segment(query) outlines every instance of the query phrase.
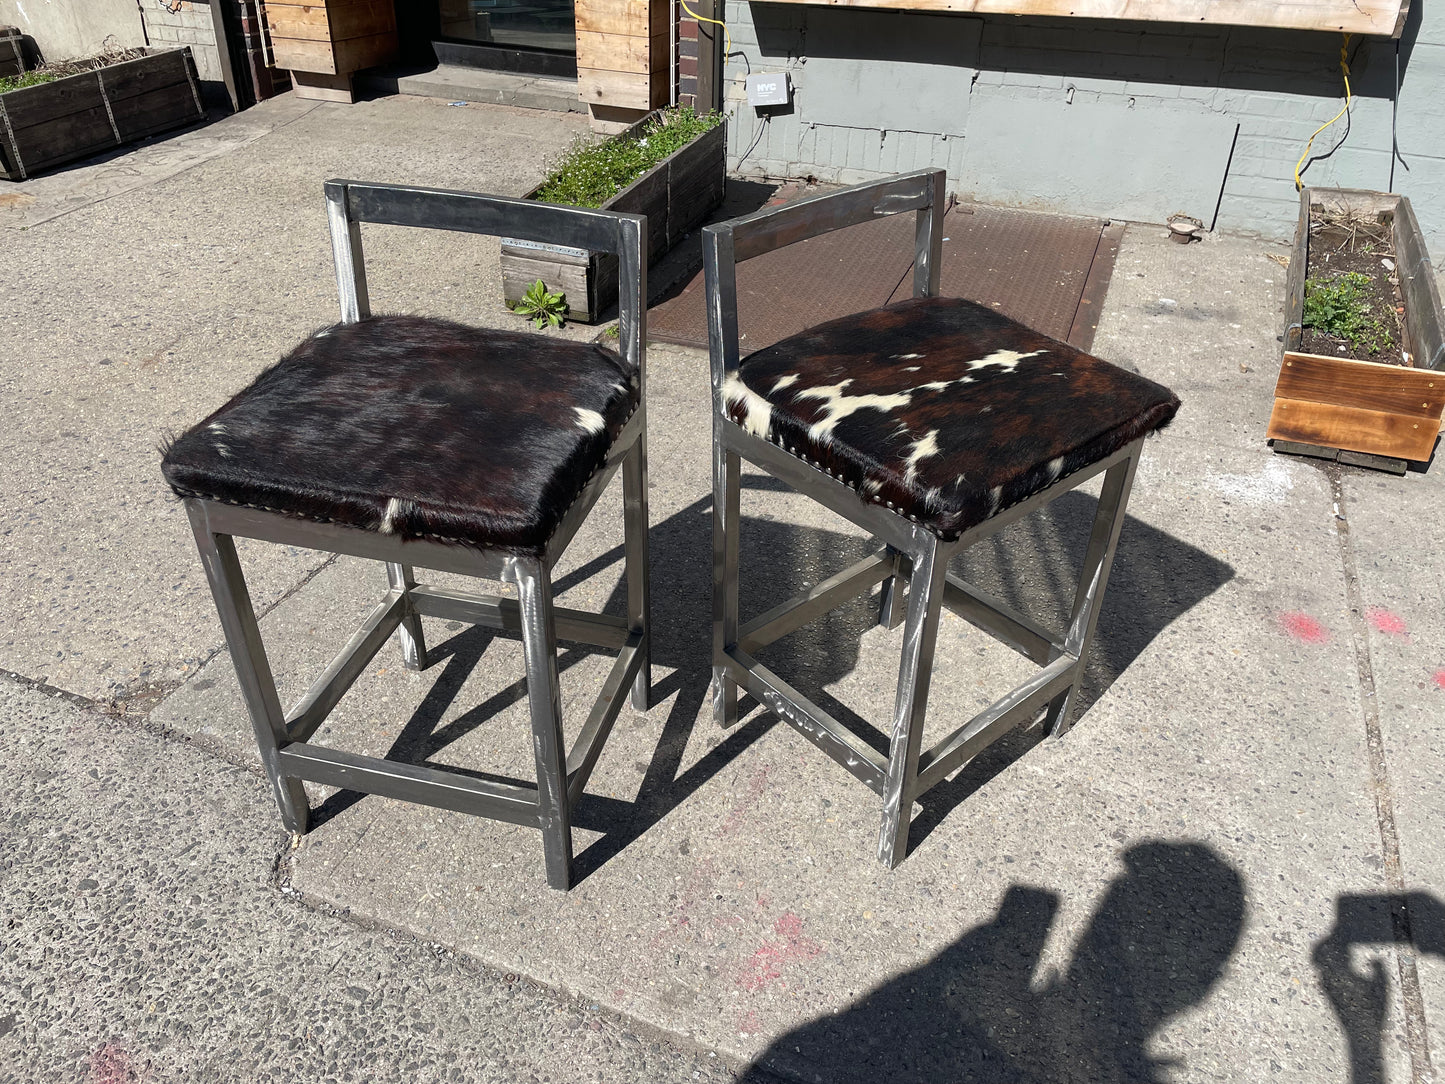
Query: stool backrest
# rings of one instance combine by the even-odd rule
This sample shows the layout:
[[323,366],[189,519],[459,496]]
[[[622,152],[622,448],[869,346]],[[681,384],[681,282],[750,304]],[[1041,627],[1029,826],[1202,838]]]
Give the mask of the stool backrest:
[[324,183],[343,322],[354,322],[371,315],[359,226],[363,222],[503,236],[618,254],[619,263],[619,344],[622,358],[642,375],[645,350],[647,220],[644,216],[444,189],[332,179]]
[[942,232],[946,178],[944,170],[919,170],[770,208],[704,228],[703,235],[705,292],[708,314],[714,409],[722,412],[722,388],[728,373],[736,369],[740,361],[735,268],[737,263],[815,236],[891,214],[915,211],[914,297],[931,297],[939,294]]

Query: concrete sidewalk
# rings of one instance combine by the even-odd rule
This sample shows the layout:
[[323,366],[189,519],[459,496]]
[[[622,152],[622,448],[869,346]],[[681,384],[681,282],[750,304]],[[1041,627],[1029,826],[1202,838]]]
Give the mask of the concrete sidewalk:
[[[0,667],[91,703],[61,718],[13,689],[0,702],[5,731],[52,734],[37,767],[82,787],[86,748],[136,748],[106,770],[150,783],[63,807],[82,844],[102,803],[139,820],[131,836],[99,835],[96,863],[164,864],[168,849],[233,832],[251,848],[190,906],[230,927],[237,899],[271,916],[264,928],[236,927],[232,947],[259,975],[288,965],[269,940],[291,929],[297,962],[346,956],[356,929],[323,913],[397,929],[481,963],[447,988],[473,983],[489,1010],[463,1018],[416,1001],[444,1070],[418,1075],[335,1032],[328,1062],[303,1062],[291,1079],[493,1079],[489,1050],[536,1050],[519,1031],[483,1043],[512,1013],[492,974],[526,976],[607,1017],[609,1029],[672,1034],[692,1048],[550,1070],[556,1079],[689,1078],[747,1066],[800,1081],[1427,1080],[1445,1049],[1445,831],[1441,810],[1445,765],[1445,487],[1438,468],[1397,478],[1274,456],[1262,441],[1277,363],[1282,247],[1235,237],[1176,247],[1154,226],[1127,230],[1093,349],[1176,388],[1186,407],[1146,449],[1100,630],[1085,716],[1063,741],[1016,733],[927,797],[909,859],[890,873],[872,859],[878,812],[873,796],[786,727],[756,711],[727,734],[708,721],[709,486],[706,357],[679,347],[649,353],[656,706],[619,720],[578,816],[581,883],[568,895],[543,889],[540,842],[531,831],[376,799],[317,794],[321,823],[291,851],[258,779],[223,767],[255,764],[248,727],[182,512],[160,482],[156,441],[206,412],[335,310],[319,181],[334,174],[520,193],[586,123],[574,116],[392,97],[345,108],[278,100],[212,126],[193,159],[134,160],[136,184],[81,171],[25,186],[35,202],[0,204],[0,327],[11,350],[3,381]],[[63,852],[74,881],[13,863],[5,884],[7,950],[0,964],[1,1064],[23,1077],[54,1073],[114,1041],[157,1079],[188,1079],[202,1045],[284,1043],[306,1028],[214,1021],[161,1039],[136,998],[81,1018],[33,992],[51,985],[83,1000],[115,978],[76,975],[63,952],[32,953],[25,918],[70,907],[85,864]],[[414,675],[386,648],[318,740],[525,777],[529,752],[517,643],[435,624],[438,664]],[[302,550],[243,549],[284,698],[303,690],[385,584],[376,569]],[[368,233],[374,304],[490,324],[515,322],[499,305],[494,241]],[[745,614],[862,552],[857,531],[757,478],[744,481]],[[771,664],[845,715],[886,718],[899,648],[859,604],[778,643]],[[1076,494],[968,557],[968,575],[1047,619],[1064,606],[1091,499]],[[942,733],[1006,690],[1026,664],[946,615],[929,725]],[[610,493],[562,569],[561,598],[579,607],[619,604],[620,501]],[[164,938],[191,890],[165,879],[143,932],[106,921],[56,937]],[[62,808],[58,793],[6,780],[13,853],[30,818]],[[562,657],[565,709],[574,721],[607,660],[575,650]],[[430,986],[431,957],[399,955],[376,982],[399,996]],[[384,999],[357,999],[356,1031],[391,1018]],[[215,816],[175,811],[222,802]]]

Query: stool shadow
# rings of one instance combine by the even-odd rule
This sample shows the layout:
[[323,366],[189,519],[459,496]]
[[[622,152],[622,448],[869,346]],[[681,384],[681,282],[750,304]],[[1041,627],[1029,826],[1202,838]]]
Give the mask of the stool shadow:
[[[1071,716],[1076,725],[1087,725],[1087,711],[1162,631],[1233,578],[1234,567],[1148,523],[1126,514],[1085,674],[1074,694]],[[950,570],[1044,624],[1050,631],[1063,632],[1067,624],[1097,502],[1096,497],[1074,490],[958,556]],[[909,845],[916,845],[963,801],[1046,738],[1037,724],[1018,727],[998,739],[951,778],[922,796],[923,813],[913,819]],[[967,720],[950,720],[953,727]]]
[[[711,681],[711,499],[708,495],[654,524],[650,532],[654,664],[672,671],[653,685],[653,705],[672,700],[633,802],[585,793],[574,812],[575,826],[602,834],[574,859],[574,882],[580,882],[690,797],[778,721],[748,696],[740,698],[740,724],[684,771],[682,765],[703,711]],[[1125,526],[1095,643],[1095,657],[1075,713],[1077,719],[1161,630],[1232,577],[1232,567],[1130,516]],[[1047,624],[1061,625],[1070,605],[1096,499],[1075,491],[1054,502],[1055,514],[1031,516],[961,557],[955,570]],[[740,609],[745,620],[871,553],[874,543],[862,536],[774,520],[750,494],[792,493],[786,485],[768,476],[745,474],[740,537],[741,562]],[[826,691],[858,667],[861,636],[876,624],[877,596],[864,596],[818,619],[766,649],[763,659],[876,749],[886,754],[888,719],[866,720]],[[388,760],[423,764],[527,696],[524,676],[443,724],[443,720],[496,634],[473,626],[429,648],[433,684],[385,756]],[[958,804],[1036,745],[1043,735],[1036,726],[1016,728],[923,797],[909,837],[912,846],[927,836]],[[620,544],[556,578],[557,596],[597,575],[616,574],[624,557]],[[365,796],[340,790],[312,811],[312,825],[321,825]],[[532,781],[449,764],[431,765],[476,778],[529,786]],[[562,675],[596,649],[564,643],[557,659]],[[603,607],[607,613],[625,614],[625,585],[620,580]],[[564,720],[570,736],[580,720]]]
[[882,984],[843,1011],[823,1017],[779,1037],[741,1077],[760,1084],[775,1070],[801,1080],[906,1084],[1139,1084],[1168,1080],[1171,1062],[1151,1056],[1148,1043],[1171,1019],[1205,999],[1232,957],[1243,927],[1245,896],[1243,877],[1215,851],[1203,843],[1149,841],[1129,847],[1121,856],[1126,871],[1109,885],[1066,967],[1058,973],[1038,977],[1040,958],[1063,897],[1060,891],[1021,885],[1008,888],[992,920],[968,932],[924,964]]
[[[573,814],[574,826],[603,834],[574,858],[573,881],[579,883],[698,790],[776,722],[769,713],[756,713],[683,772],[682,765],[711,684],[711,499],[708,495],[654,525],[650,529],[653,662],[672,671],[653,685],[652,702],[656,707],[672,699],[634,802],[585,792]],[[497,632],[472,626],[429,648],[429,673],[436,672],[432,685],[384,756],[389,761],[429,765],[474,778],[531,787],[533,781],[432,760],[503,711],[527,700],[523,675],[483,701],[443,722]],[[743,613],[755,613],[806,588],[824,565],[823,575],[864,556],[871,548],[864,538],[748,516],[740,526],[744,564]],[[834,681],[857,665],[858,645],[846,610],[823,617],[808,628],[830,647],[825,666],[815,672],[822,681]],[[624,558],[620,544],[555,579],[556,596],[597,575],[618,573]],[[363,800],[364,793],[338,790],[312,810],[311,825],[317,827]],[[597,649],[563,643],[557,656],[561,676]],[[603,608],[606,613],[626,614],[626,585],[619,580]],[[748,477],[748,488],[774,488],[771,479]],[[570,738],[582,720],[568,717],[563,723]],[[744,697],[743,711],[756,706]],[[788,560],[766,559],[781,554]]]

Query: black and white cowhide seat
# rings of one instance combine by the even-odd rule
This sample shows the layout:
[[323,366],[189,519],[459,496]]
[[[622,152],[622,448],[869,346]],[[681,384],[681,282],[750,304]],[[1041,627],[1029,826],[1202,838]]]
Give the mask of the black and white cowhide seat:
[[[742,688],[875,791],[883,802],[877,855],[891,867],[906,854],[914,803],[1003,733],[1039,718],[1054,735],[1068,729],[1070,697],[1084,668],[1145,436],[1172,419],[1180,403],[1169,390],[967,300],[939,297],[944,174],[922,170],[763,210],[703,230],[714,401],[714,718],[724,726],[737,721]],[[738,321],[737,264],[775,249],[886,215],[915,211],[914,299],[824,323],[742,358]],[[739,525],[742,458],[852,521],[876,539],[872,555],[745,622],[739,612]],[[884,735],[864,737],[775,673],[758,656],[769,644],[881,584],[879,622],[889,629],[904,624],[893,719]],[[1079,580],[1066,628],[1055,631],[948,571],[954,555],[1103,472],[1104,477]],[[1039,665],[1038,672],[926,750],[922,741],[940,614],[945,607]]]
[[[306,781],[538,828],[548,885],[565,890],[572,880],[572,815],[623,707],[646,711],[650,693],[645,304],[646,219],[642,216],[468,192],[331,179],[324,187],[342,322],[315,332],[231,399],[165,447],[161,472],[184,504],[269,781],[286,829],[305,833],[311,816]],[[426,618],[479,625],[521,638],[535,782],[360,754],[314,741],[331,713],[395,633],[406,668],[427,669]],[[615,255],[617,263],[617,350],[521,331],[481,328],[423,316],[371,315],[361,225],[373,230],[447,231],[509,237]],[[289,711],[283,710],[234,540],[238,537],[347,555],[383,565],[385,590],[338,653]],[[565,608],[555,605],[552,572],[613,478],[621,478],[622,615]],[[558,672],[558,640],[604,649],[615,657],[594,702],[567,740]],[[469,590],[416,580],[418,567],[510,587]]]
[[614,352],[599,346],[413,316],[380,315],[319,330],[166,449],[162,470],[175,493],[392,535],[539,554],[639,403],[637,383]]
[[921,524],[946,541],[1169,422],[1180,402],[1167,388],[1032,330],[972,301],[948,298],[921,298],[833,320],[746,357],[724,386],[728,415],[748,432],[780,446],[859,492],[863,497]]

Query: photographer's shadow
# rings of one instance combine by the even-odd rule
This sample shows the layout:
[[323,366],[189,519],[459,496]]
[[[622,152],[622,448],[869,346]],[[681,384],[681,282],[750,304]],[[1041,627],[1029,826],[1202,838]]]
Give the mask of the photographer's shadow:
[[[1351,947],[1376,948],[1391,946],[1419,957],[1445,958],[1445,901],[1424,892],[1348,895],[1338,897],[1335,927],[1315,946],[1312,957],[1323,989],[1342,1027],[1350,1054],[1351,1084],[1385,1084],[1384,1039],[1391,981],[1384,961],[1378,957],[1365,960],[1358,969],[1351,961]],[[1400,969],[1402,975],[1414,974],[1415,989],[1401,991],[1405,998],[1419,998],[1418,977],[1412,965]]]
[[[1038,985],[1034,975],[1062,898],[1056,891],[1017,885],[1008,889],[993,920],[968,932],[928,962],[885,983],[846,1009],[780,1036],[752,1067],[837,1084],[885,1081],[894,1084],[1143,1084],[1165,1081],[1172,1064],[1150,1055],[1149,1042],[1172,1018],[1204,1000],[1227,966],[1241,934],[1246,905],[1242,876],[1210,847],[1199,843],[1147,842],[1124,851],[1125,872],[1108,887],[1066,970]],[[743,1079],[765,1079],[751,1071]]]

